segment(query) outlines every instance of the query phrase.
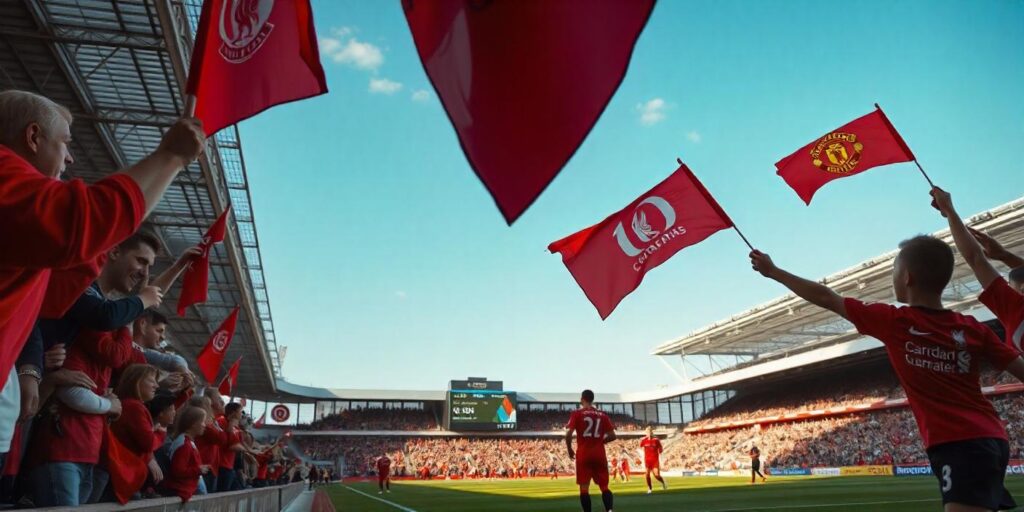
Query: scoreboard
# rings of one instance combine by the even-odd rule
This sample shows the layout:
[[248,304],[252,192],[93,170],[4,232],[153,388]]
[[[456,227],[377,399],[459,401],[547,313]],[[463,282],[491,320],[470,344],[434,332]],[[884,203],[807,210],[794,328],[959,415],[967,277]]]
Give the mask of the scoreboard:
[[515,430],[517,425],[517,402],[515,393],[501,390],[467,390],[451,389],[447,395],[446,427],[450,430],[457,431],[504,431]]

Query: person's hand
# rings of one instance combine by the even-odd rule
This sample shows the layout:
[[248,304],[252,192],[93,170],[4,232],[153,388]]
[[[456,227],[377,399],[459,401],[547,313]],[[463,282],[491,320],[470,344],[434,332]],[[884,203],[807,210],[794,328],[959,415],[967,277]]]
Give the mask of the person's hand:
[[202,122],[196,118],[182,118],[172,125],[164,135],[156,151],[161,152],[179,159],[182,167],[186,166],[196,159],[203,152],[205,145],[205,134],[202,127]]
[[179,392],[184,379],[182,373],[171,373],[158,383],[162,389],[163,388],[168,389],[173,392]]
[[209,465],[200,465],[200,468],[201,474],[206,474],[211,470],[211,466]]
[[949,193],[938,187],[933,187],[930,193],[933,199],[931,205],[939,211],[946,218],[956,214],[952,201],[951,195]]
[[981,246],[987,258],[998,260],[1004,257],[1007,253],[1006,249],[996,240],[987,234],[972,228],[968,227],[968,230]]
[[97,386],[93,380],[87,375],[81,371],[71,370],[63,368],[58,370],[46,373],[43,379],[57,387],[74,386],[84,387],[90,389],[95,389]]
[[121,401],[119,399],[111,390],[108,390],[104,397],[110,401],[111,405],[108,415],[115,419],[121,415],[122,409]]
[[162,470],[157,463],[153,463],[149,465],[150,473],[155,484],[159,484],[164,478]]
[[195,259],[201,256],[203,252],[199,246],[194,246],[185,250],[178,258],[175,263],[175,266],[179,268],[183,268],[187,266]]
[[770,256],[756,249],[750,253],[751,264],[753,269],[766,277],[772,277],[778,269],[775,265]]
[[195,386],[195,377],[188,368],[179,368],[178,374],[181,375],[183,380],[181,390],[187,389]]
[[66,352],[65,345],[62,343],[53,346],[44,353],[44,365],[46,369],[55,369],[62,366],[66,358]]
[[154,432],[167,432],[167,428],[163,425],[162,424],[158,424],[154,426]]
[[33,417],[38,412],[39,406],[39,380],[33,376],[29,375],[20,375],[19,378],[21,405],[20,410],[19,421],[25,421]]
[[147,285],[142,287],[138,295],[146,309],[159,307],[162,302],[163,296],[162,290],[159,287]]
[[575,459],[575,453],[570,447],[568,450],[568,458],[572,461],[576,460]]

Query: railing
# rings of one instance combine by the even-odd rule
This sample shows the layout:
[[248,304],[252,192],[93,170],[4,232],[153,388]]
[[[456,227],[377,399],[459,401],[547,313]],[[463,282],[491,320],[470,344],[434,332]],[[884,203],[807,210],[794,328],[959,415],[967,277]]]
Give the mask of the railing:
[[133,501],[125,505],[106,503],[74,507],[59,507],[35,509],[41,511],[54,511],[73,510],[80,512],[130,511],[135,512],[279,512],[301,494],[306,485],[302,482],[280,486],[195,496],[185,504],[178,498],[163,498]]

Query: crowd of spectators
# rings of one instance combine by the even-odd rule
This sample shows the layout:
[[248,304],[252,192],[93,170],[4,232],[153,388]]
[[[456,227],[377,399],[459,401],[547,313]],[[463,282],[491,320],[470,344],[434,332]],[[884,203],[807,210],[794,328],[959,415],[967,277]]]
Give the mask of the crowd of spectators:
[[[570,411],[557,411],[553,410],[537,411],[526,411],[520,410],[517,415],[518,422],[517,427],[519,431],[564,431],[567,422],[571,413]],[[645,429],[646,425],[626,414],[614,414],[609,412],[608,415],[614,424],[617,431],[637,431]]]
[[422,409],[413,409],[355,408],[329,415],[314,421],[307,426],[300,428],[311,430],[373,430],[396,431],[412,431],[435,430],[440,428],[437,419],[439,413],[432,408]]

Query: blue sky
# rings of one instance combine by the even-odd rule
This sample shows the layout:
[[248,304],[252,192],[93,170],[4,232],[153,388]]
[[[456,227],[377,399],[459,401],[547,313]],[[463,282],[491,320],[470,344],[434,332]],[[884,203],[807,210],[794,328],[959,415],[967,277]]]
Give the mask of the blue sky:
[[456,137],[420,65],[398,1],[313,0],[317,29],[322,40],[321,53],[331,93],[314,99],[278,107],[240,125],[278,342],[289,347],[283,373],[294,383],[334,387],[442,389],[449,379],[476,376],[505,380],[506,389],[530,391],[634,391],[674,383],[677,378],[648,353],[653,346],[783,294],[783,289],[749,270],[746,246],[728,231],[681,252],[650,274],[604,323],[556,256],[546,253],[545,245],[615,212],[674,171],[676,156],[684,159],[753,242],[792,270],[816,279],[889,250],[902,238],[943,228],[942,219],[928,207],[927,185],[911,163],[887,167],[826,185],[807,208],[774,172],[773,162],[880,103],[935,181],[952,192],[964,214],[973,214],[1019,197],[1024,189],[1021,151],[1024,131],[1024,2],[874,1],[833,7],[818,2],[660,1],[637,45],[627,77],[586,141],[552,185],[513,227],[508,228],[461,153]]

